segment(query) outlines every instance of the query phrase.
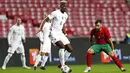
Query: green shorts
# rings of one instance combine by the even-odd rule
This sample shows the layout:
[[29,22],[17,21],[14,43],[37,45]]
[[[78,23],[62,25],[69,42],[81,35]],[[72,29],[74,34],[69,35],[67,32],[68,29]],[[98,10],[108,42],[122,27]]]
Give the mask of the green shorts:
[[112,50],[109,44],[95,44],[89,48],[93,49],[95,54],[100,52],[103,51],[108,54],[108,53],[112,51]]

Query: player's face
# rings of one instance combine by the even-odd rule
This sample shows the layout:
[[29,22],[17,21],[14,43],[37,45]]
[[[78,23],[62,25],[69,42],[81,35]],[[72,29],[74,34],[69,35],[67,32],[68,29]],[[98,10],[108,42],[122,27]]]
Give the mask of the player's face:
[[22,21],[19,17],[17,20],[17,24],[19,25],[23,22]]
[[95,26],[96,30],[99,31],[100,31],[101,25],[101,23],[97,23]]
[[62,12],[66,12],[66,3],[61,3],[60,6]]

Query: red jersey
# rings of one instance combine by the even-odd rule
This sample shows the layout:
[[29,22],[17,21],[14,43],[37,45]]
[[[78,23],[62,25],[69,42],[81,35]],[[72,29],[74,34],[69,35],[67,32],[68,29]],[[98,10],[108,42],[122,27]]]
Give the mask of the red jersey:
[[108,43],[108,39],[111,38],[110,34],[108,29],[104,27],[102,27],[101,26],[100,31],[96,31],[96,29],[95,28],[91,30],[91,31],[90,35],[93,36],[95,36],[96,40],[96,44],[107,44]]

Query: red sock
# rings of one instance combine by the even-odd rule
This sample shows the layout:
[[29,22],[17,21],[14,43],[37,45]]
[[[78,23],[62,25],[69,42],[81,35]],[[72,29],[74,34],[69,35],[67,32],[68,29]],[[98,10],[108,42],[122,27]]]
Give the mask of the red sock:
[[116,65],[120,68],[122,68],[122,64],[121,64],[119,59],[115,56],[110,57],[113,59]]
[[91,67],[92,55],[92,54],[87,52],[86,55],[86,62],[88,67]]

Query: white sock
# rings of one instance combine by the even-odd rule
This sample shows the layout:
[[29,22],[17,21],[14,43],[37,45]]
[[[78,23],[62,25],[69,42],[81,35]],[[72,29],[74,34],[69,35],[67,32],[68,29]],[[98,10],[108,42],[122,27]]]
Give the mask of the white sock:
[[21,60],[23,67],[26,67],[26,59],[24,54],[21,54]]
[[36,68],[38,64],[41,60],[41,55],[39,55],[41,54],[37,55],[36,60],[34,66],[36,66]]
[[65,56],[64,54],[65,61],[66,63],[66,61],[69,57],[71,54],[71,53],[66,50],[65,51]]
[[48,56],[42,56],[43,58],[41,62],[41,67],[44,67],[48,59]]
[[60,49],[59,52],[59,54],[60,62],[62,66],[65,65],[65,61],[64,54],[64,52],[65,54],[64,49]]
[[10,54],[9,52],[8,54],[5,58],[3,65],[3,66],[7,67],[6,66],[8,62],[12,56],[11,52]]

